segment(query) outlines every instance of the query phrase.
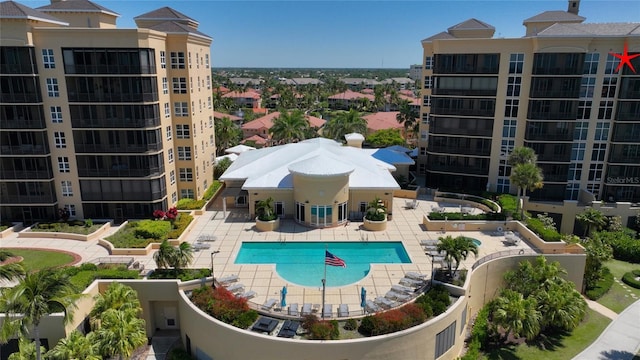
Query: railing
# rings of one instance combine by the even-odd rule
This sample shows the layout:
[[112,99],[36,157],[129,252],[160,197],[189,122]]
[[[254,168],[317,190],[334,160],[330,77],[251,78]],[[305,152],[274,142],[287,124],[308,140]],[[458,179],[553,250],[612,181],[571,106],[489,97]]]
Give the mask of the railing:
[[491,254],[481,258],[475,262],[472,266],[472,270],[475,270],[479,266],[485,263],[494,259],[503,257],[519,255],[535,255],[539,254],[534,250],[530,249],[520,249],[518,250],[514,249],[512,250],[506,250]]

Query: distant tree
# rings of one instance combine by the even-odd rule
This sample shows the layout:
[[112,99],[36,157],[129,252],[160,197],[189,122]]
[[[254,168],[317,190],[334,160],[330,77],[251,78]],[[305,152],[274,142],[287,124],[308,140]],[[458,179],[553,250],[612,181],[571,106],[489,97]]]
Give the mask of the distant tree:
[[405,145],[405,140],[402,136],[399,129],[385,129],[374,132],[366,137],[366,142],[371,146],[377,148],[381,148],[396,145]]
[[0,279],[11,280],[16,279],[24,275],[25,271],[21,263],[22,262],[7,261],[15,256],[12,253],[8,251],[0,249]]
[[272,140],[276,143],[280,144],[283,143],[289,143],[304,140],[308,129],[310,127],[309,122],[305,117],[303,111],[298,110],[287,112],[283,112],[273,121],[273,125],[269,130],[272,136]]
[[508,157],[508,163],[512,166],[516,166],[522,164],[528,163],[535,164],[537,161],[537,156],[533,148],[526,147],[516,147],[511,152]]
[[585,287],[588,289],[592,289],[596,287],[599,280],[603,277],[604,263],[613,258],[613,250],[610,244],[608,244],[606,240],[600,233],[596,232],[591,234],[590,238],[585,238],[581,243],[585,249],[587,256],[585,267],[584,276]]
[[517,209],[519,209],[521,218],[524,218],[524,210],[522,205],[523,199],[526,195],[527,190],[532,191],[543,187],[543,179],[542,170],[533,163],[523,163],[512,167],[512,170],[510,178],[511,183],[512,183],[518,187],[518,193],[519,201],[518,199]]
[[228,157],[224,157],[215,163],[214,168],[214,179],[219,179],[220,176],[231,166],[232,162]]
[[584,226],[585,228],[584,236],[591,235],[592,232],[601,230],[607,223],[606,217],[598,210],[592,208],[588,208],[581,213],[576,215],[576,220]]
[[97,347],[91,333],[85,337],[78,330],[73,330],[67,337],[60,340],[55,347],[46,353],[45,356],[48,360],[100,360],[103,358],[98,355]]
[[[439,254],[445,252],[444,261],[447,262],[450,277],[454,276],[458,269],[461,261],[466,260],[468,256],[472,253],[477,257],[478,253],[478,248],[471,238],[460,236],[454,238],[449,235],[445,237],[440,237],[437,246],[437,250]],[[451,267],[455,262],[455,268]]]
[[399,107],[399,111],[396,117],[397,121],[404,126],[405,136],[408,142],[410,137],[416,132],[419,122],[417,121],[418,115],[417,111],[413,108],[408,100],[401,100]]
[[224,117],[221,119],[215,119],[215,138],[217,149],[217,155],[219,156],[223,155],[225,150],[234,146],[238,145],[240,141],[242,136],[242,132],[240,128],[235,124],[231,121],[229,117]]
[[523,336],[530,340],[536,337],[540,331],[540,325],[541,315],[537,308],[537,302],[535,298],[524,298],[522,294],[505,288],[495,302],[495,308],[493,312],[494,321],[506,330],[505,341],[510,333],[517,337]]
[[344,141],[344,136],[347,134],[356,132],[365,135],[367,131],[367,123],[358,111],[352,109],[347,112],[343,111],[339,112],[326,123],[323,130],[323,135],[328,138],[336,140],[341,142]]

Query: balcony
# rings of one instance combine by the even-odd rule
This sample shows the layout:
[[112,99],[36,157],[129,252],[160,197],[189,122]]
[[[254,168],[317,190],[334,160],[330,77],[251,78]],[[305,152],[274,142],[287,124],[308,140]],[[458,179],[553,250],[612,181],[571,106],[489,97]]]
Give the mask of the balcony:
[[15,180],[20,179],[31,180],[29,179],[38,180],[49,180],[53,179],[53,175],[51,170],[9,170],[5,168],[0,173],[0,179],[5,180]]
[[551,141],[558,141],[573,142],[573,133],[562,133],[556,134],[544,133],[540,133],[531,131],[527,131],[525,135],[525,140],[530,141],[544,141],[542,142]]
[[38,93],[0,93],[0,103],[42,103],[42,96]]
[[488,175],[488,168],[459,165],[441,165],[436,163],[428,164],[428,171],[435,171],[451,173],[464,174]]
[[490,149],[484,148],[476,148],[465,146],[439,146],[435,145],[431,141],[428,151],[431,153],[437,153],[470,155],[485,156],[490,156]]
[[83,201],[149,201],[160,200],[166,196],[166,191],[164,188],[163,190],[152,192],[131,192],[127,191],[121,192],[94,192],[82,191],[82,197]]
[[65,73],[68,74],[156,74],[156,66],[128,65],[65,65]]
[[162,142],[158,143],[138,144],[87,144],[75,143],[75,149],[76,153],[140,153],[153,152],[162,150]]
[[2,119],[0,122],[0,128],[3,129],[46,129],[46,124],[44,119]]
[[0,155],[44,155],[49,154],[49,150],[47,146],[39,145],[24,144],[22,145],[18,145],[14,146],[8,145],[0,145]]
[[164,174],[165,170],[163,166],[159,167],[151,167],[140,169],[129,169],[115,166],[110,169],[101,169],[79,168],[78,173],[79,177],[145,177],[160,176]]
[[72,126],[75,128],[124,128],[128,129],[135,128],[139,128],[156,127],[161,125],[160,118],[157,117],[153,118],[141,119],[119,118],[97,119],[72,119]]
[[0,202],[4,205],[10,205],[15,204],[19,205],[26,204],[51,204],[51,205],[56,203],[56,199],[55,195],[15,195],[3,194],[0,197]]

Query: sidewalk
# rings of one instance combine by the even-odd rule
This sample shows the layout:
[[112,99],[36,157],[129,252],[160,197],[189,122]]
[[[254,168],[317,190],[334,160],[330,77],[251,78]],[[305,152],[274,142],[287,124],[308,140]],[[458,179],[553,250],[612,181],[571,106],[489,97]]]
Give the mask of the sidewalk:
[[631,360],[640,349],[640,327],[638,324],[640,320],[640,299],[627,308],[614,319],[596,341],[573,359],[576,360],[587,360],[591,359],[596,360],[604,359],[627,360]]

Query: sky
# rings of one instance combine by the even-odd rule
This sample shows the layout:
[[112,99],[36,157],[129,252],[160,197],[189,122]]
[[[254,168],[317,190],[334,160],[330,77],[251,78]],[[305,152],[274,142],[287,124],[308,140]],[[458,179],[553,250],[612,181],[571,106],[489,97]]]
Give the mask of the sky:
[[[199,22],[199,30],[213,38],[211,50],[213,67],[306,68],[407,68],[412,64],[422,63],[421,40],[472,17],[490,24],[496,28],[494,37],[523,37],[525,29],[521,21],[547,10],[566,10],[568,2],[564,0],[545,1],[511,0],[483,0],[470,1],[448,0],[388,1],[356,0],[331,1],[327,0],[308,1],[182,0],[91,0],[121,15],[117,21],[118,28],[135,28],[134,17],[167,5]],[[640,22],[640,0],[581,0],[579,15],[587,18],[586,22]],[[49,4],[48,0],[15,0],[20,3],[33,8]]]

